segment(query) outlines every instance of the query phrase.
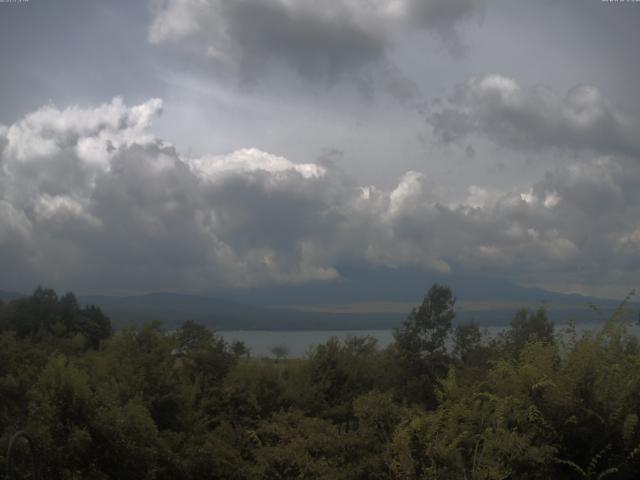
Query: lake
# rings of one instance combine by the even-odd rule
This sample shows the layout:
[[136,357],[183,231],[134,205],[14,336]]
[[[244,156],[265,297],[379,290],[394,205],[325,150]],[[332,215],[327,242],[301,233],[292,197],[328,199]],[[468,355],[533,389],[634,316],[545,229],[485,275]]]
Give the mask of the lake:
[[[377,339],[379,347],[384,348],[393,342],[393,330],[389,329],[382,330],[330,330],[308,331],[245,331],[241,330],[233,331],[221,331],[217,332],[228,342],[240,340],[244,342],[254,357],[272,356],[271,349],[276,346],[285,346],[289,351],[289,357],[298,358],[304,357],[312,346],[324,343],[332,337],[336,337],[343,340],[350,336],[364,336],[369,335]],[[488,337],[493,337],[507,327],[501,326],[481,327]],[[589,329],[596,329],[603,324],[583,323],[576,325],[578,332],[585,331]],[[635,323],[632,328],[636,335],[640,335],[640,327]],[[556,333],[565,327],[563,325],[556,325]]]
[[350,336],[364,336],[369,335],[377,339],[379,347],[385,347],[393,341],[393,330],[321,330],[323,331],[223,331],[217,332],[228,342],[240,340],[244,342],[251,352],[251,356],[272,356],[270,350],[275,346],[283,346],[289,349],[289,357],[303,357],[312,346],[324,343],[332,337],[336,337],[343,340]]

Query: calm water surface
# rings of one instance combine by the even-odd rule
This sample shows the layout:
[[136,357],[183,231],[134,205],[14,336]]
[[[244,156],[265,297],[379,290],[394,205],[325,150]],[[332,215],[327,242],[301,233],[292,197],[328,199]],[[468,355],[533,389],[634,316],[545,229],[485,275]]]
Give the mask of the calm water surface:
[[332,337],[336,337],[343,340],[350,336],[364,336],[369,335],[376,338],[380,347],[385,347],[393,341],[393,330],[354,330],[346,331],[324,330],[322,331],[225,331],[217,332],[229,342],[239,340],[244,342],[250,350],[252,356],[272,356],[270,349],[276,346],[283,346],[289,349],[289,357],[303,357],[312,346],[324,343]]
[[[332,337],[336,337],[343,341],[350,336],[364,336],[369,335],[377,339],[379,347],[384,348],[393,342],[393,330],[347,330],[297,331],[225,331],[217,332],[229,342],[239,340],[244,342],[251,351],[251,355],[255,357],[266,356],[272,356],[271,349],[277,346],[285,346],[289,352],[288,356],[296,358],[304,357],[311,347],[324,343]],[[506,328],[502,326],[489,326],[482,328],[488,337],[494,336]],[[586,323],[577,325],[578,332],[590,329],[597,329],[601,324]],[[634,324],[633,329],[636,335],[640,334],[640,327]],[[556,332],[563,330],[565,325],[557,325]]]

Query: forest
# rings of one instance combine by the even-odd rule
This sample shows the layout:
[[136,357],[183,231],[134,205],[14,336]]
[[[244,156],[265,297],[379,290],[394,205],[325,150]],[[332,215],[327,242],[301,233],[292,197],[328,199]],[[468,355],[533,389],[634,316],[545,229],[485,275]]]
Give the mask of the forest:
[[333,339],[310,350],[304,358],[254,358],[243,343],[230,344],[207,328],[189,320],[173,331],[156,322],[113,330],[109,319],[96,307],[80,305],[72,293],[59,296],[52,290],[38,287],[31,296],[0,303],[0,477],[6,472],[8,443],[15,432],[25,430],[34,440],[39,478],[55,480],[88,479],[492,479],[635,479],[640,468],[640,343],[633,333],[625,302],[594,331],[579,331],[572,321],[556,329],[543,308],[515,311],[511,325],[491,339],[477,325],[455,323],[455,299],[450,287],[435,284],[395,331],[393,345],[381,349],[370,336]]

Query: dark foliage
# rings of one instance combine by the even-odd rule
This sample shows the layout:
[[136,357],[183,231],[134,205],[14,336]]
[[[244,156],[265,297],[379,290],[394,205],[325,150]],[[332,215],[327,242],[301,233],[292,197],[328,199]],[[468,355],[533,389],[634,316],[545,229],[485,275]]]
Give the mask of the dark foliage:
[[58,298],[54,291],[38,288],[31,297],[0,304],[0,469],[5,465],[6,442],[17,429],[26,428],[37,442],[46,479],[370,479],[636,479],[640,466],[640,349],[620,308],[598,331],[579,334],[572,326],[557,334],[543,309],[517,312],[510,327],[499,337],[489,340],[475,324],[452,327],[455,300],[449,288],[436,284],[396,332],[396,343],[382,350],[371,337],[355,337],[342,342],[334,338],[312,350],[305,358],[251,358],[244,344],[228,345],[221,337],[193,321],[169,332],[156,323],[112,332],[108,320],[96,307],[80,307],[72,293]]

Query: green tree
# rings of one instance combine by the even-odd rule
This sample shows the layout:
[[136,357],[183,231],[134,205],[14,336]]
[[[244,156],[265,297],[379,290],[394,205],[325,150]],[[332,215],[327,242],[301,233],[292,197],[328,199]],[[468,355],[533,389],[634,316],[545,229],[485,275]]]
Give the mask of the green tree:
[[289,349],[287,346],[283,345],[276,345],[270,348],[270,353],[275,357],[276,361],[280,361],[286,358],[289,354]]
[[354,419],[352,402],[354,398],[376,388],[383,389],[388,372],[385,371],[384,359],[378,350],[376,339],[370,336],[350,337],[343,342],[335,337],[328,340],[325,344],[321,344],[311,351],[302,371],[304,378],[301,394],[297,397],[304,402],[298,403],[299,407],[311,414],[332,420],[347,430]]
[[465,365],[472,367],[483,367],[491,356],[491,350],[485,341],[483,334],[478,325],[472,323],[457,325],[454,331],[454,344],[453,353],[457,359]]
[[546,307],[543,305],[534,311],[524,308],[519,309],[512,320],[509,329],[504,333],[503,338],[507,348],[514,354],[520,352],[525,345],[530,341],[553,342],[554,328],[554,324],[548,317]]
[[405,373],[403,389],[409,401],[416,401],[431,407],[435,406],[435,387],[437,379],[446,374],[449,361],[446,345],[446,341],[451,331],[452,321],[455,317],[454,305],[455,299],[450,288],[442,285],[434,284],[425,297],[421,305],[413,310],[405,321],[394,333],[398,359]]
[[73,339],[80,336],[84,339],[82,343],[95,349],[99,347],[100,342],[111,336],[112,330],[110,319],[97,307],[92,305],[81,307],[73,293],[68,293],[59,298],[54,290],[38,287],[30,297],[12,300],[9,304],[2,308],[2,313],[0,321],[0,329],[14,331],[19,338],[27,338],[36,342],[47,341],[53,339]]

